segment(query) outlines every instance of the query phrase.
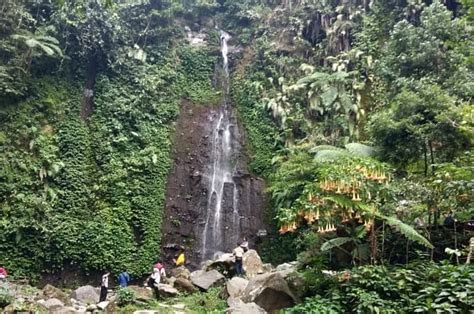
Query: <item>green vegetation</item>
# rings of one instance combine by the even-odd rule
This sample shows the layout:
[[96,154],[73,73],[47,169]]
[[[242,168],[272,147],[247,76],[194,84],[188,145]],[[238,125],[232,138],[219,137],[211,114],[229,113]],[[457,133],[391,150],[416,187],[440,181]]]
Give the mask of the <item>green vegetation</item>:
[[144,274],[159,255],[164,194],[170,163],[170,136],[180,100],[186,98],[198,104],[215,103],[218,95],[212,85],[216,52],[210,48],[192,48],[185,44],[181,33],[174,34],[175,20],[170,17],[184,9],[152,3],[135,4],[131,3],[116,4],[94,1],[47,3],[22,3],[7,1],[2,9],[2,25],[7,26],[0,37],[2,80],[2,102],[0,110],[0,131],[2,167],[0,171],[0,200],[2,208],[0,232],[1,263],[15,275],[37,278],[40,272],[55,272],[65,267],[88,272],[106,269],[118,271],[124,267],[137,276]]
[[[160,301],[153,300],[140,304],[131,304],[121,307],[119,313],[129,313],[140,310],[150,309],[158,309],[163,313],[174,313],[177,309],[172,308],[173,305],[184,305],[186,309],[185,311],[192,313],[224,313],[227,307],[226,301],[220,297],[221,292],[221,288],[210,288],[206,293],[200,292],[181,296]],[[131,299],[127,292],[127,300]]]
[[472,299],[474,288],[472,282],[474,275],[473,267],[444,264],[439,265],[428,263],[416,263],[404,267],[366,266],[358,268],[334,278],[321,278],[311,287],[317,295],[306,299],[303,303],[284,312],[287,313],[344,313],[348,312],[365,313],[418,313],[457,312],[466,313],[474,306]]
[[[67,269],[88,274],[108,268],[115,272],[125,267],[136,277],[146,273],[159,254],[165,187],[170,164],[171,139],[181,100],[197,105],[218,106],[220,98],[219,74],[218,27],[232,34],[231,97],[244,130],[250,171],[266,180],[270,200],[267,212],[271,229],[259,248],[265,261],[276,263],[299,259],[306,281],[305,302],[287,311],[291,313],[316,313],[467,312],[473,308],[473,270],[467,266],[468,242],[474,231],[466,224],[474,215],[474,125],[473,0],[344,1],[256,0],[234,1],[97,0],[27,1],[4,0],[0,6],[0,252],[0,264],[16,275],[39,279],[41,274]],[[202,312],[226,308],[216,289],[206,294],[196,294],[180,299],[191,311]],[[186,31],[204,32],[209,40],[203,45],[189,45]],[[124,290],[119,293],[126,310],[132,310],[133,296]],[[322,275],[321,269],[341,271],[344,275],[333,278]],[[0,287],[0,304],[9,302],[6,287]]]

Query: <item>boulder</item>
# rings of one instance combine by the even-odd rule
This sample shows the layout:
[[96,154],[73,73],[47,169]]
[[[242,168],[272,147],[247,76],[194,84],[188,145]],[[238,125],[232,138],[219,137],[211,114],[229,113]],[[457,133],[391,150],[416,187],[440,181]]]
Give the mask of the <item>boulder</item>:
[[105,310],[109,304],[109,301],[103,301],[97,304],[97,308],[101,310]]
[[132,290],[135,294],[137,300],[146,302],[154,298],[153,291],[150,289],[133,285],[129,285],[131,286],[128,286],[128,289]]
[[297,298],[301,298],[302,297],[306,294],[308,287],[306,284],[304,279],[301,274],[295,271],[288,273],[288,271],[285,271],[280,273],[282,276],[286,281],[290,290]]
[[150,310],[141,310],[133,312],[133,314],[161,314],[161,312],[160,311]]
[[174,297],[178,295],[179,293],[179,291],[171,286],[166,284],[159,284],[158,287],[160,295],[160,296],[167,297]]
[[285,263],[281,264],[277,266],[275,270],[278,272],[283,271],[290,271],[292,272],[296,270],[297,268],[298,262],[294,261],[295,262]]
[[263,271],[264,273],[273,271],[274,269],[273,270],[273,265],[270,263],[266,263],[262,265]]
[[210,288],[224,283],[225,279],[225,278],[222,274],[215,270],[211,270],[211,271],[202,272],[201,274],[191,277],[191,279],[192,283],[200,289],[204,291],[206,291]]
[[49,311],[50,314],[81,314],[86,312],[76,310],[74,307],[64,307],[54,311]]
[[254,250],[249,250],[243,254],[243,266],[245,273],[248,278],[250,278],[260,273],[263,273],[263,264],[260,257],[256,251]]
[[234,258],[233,254],[229,253],[225,253],[221,255],[220,255],[218,259],[216,260],[207,262],[205,267],[204,270],[208,271],[212,270],[216,270],[225,275],[226,276],[230,277],[235,272],[234,267]]
[[64,303],[58,299],[54,298],[53,298],[46,300],[43,305],[50,311],[54,311],[60,309],[64,307]]
[[[175,277],[171,276],[172,277],[168,277],[162,278],[162,283],[167,284],[174,287],[174,286],[176,279]],[[182,278],[180,279],[185,279],[183,278]],[[187,280],[186,278],[185,280]]]
[[190,275],[190,279],[192,282],[193,278],[196,278],[200,276],[207,271],[203,270],[195,270],[197,271],[193,271]]
[[174,282],[174,287],[180,291],[184,292],[193,293],[198,291],[198,289],[193,285],[191,281],[183,278],[177,278]]
[[257,275],[255,277],[251,278],[243,294],[242,299],[245,303],[254,302],[265,310],[269,312],[275,311],[283,308],[290,307],[296,304],[298,300],[290,290],[286,281],[277,271],[272,273],[269,273]]
[[229,308],[230,308],[234,307],[240,303],[243,303],[241,299],[232,297],[228,297],[227,300],[227,304]]
[[263,314],[268,313],[258,305],[255,303],[245,303],[241,302],[228,309],[227,312],[229,314]]
[[96,310],[97,310],[97,305],[95,304],[89,304],[91,305],[87,306],[86,310],[90,312],[92,312]]
[[249,282],[248,280],[239,277],[235,277],[233,278],[227,282],[226,287],[228,295],[233,298],[237,298],[241,296],[245,290]]
[[87,304],[98,303],[99,301],[99,294],[97,290],[93,287],[89,285],[85,286],[83,286],[78,288],[72,292],[71,297],[72,298],[80,302]]
[[186,267],[182,266],[179,267],[175,268],[171,271],[172,276],[176,278],[182,278],[190,280],[190,272]]
[[62,302],[67,305],[71,305],[70,299],[69,297],[66,293],[59,289],[49,284],[48,284],[43,288],[42,293],[42,297],[47,300],[48,299],[52,299],[52,298],[60,300]]

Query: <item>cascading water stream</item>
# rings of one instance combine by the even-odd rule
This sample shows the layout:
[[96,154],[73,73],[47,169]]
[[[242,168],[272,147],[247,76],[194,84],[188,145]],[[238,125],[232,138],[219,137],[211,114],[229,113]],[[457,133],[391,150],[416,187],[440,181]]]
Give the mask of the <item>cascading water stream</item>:
[[[230,35],[221,30],[220,34],[223,63],[224,77],[222,82],[223,96],[222,104],[218,114],[218,118],[212,133],[211,165],[210,165],[207,176],[209,180],[208,190],[209,194],[206,211],[206,219],[203,233],[201,253],[202,261],[213,257],[214,253],[225,250],[227,246],[231,245],[230,242],[236,242],[240,235],[240,231],[238,207],[238,192],[233,178],[235,165],[232,165],[232,161],[237,149],[235,143],[235,137],[236,127],[232,122],[232,109],[228,100],[229,88],[228,49],[227,41],[230,39]],[[223,221],[226,213],[230,208],[232,211],[232,224],[231,228],[223,225]],[[231,232],[230,236],[224,234],[224,231]],[[224,203],[228,205],[223,209]]]

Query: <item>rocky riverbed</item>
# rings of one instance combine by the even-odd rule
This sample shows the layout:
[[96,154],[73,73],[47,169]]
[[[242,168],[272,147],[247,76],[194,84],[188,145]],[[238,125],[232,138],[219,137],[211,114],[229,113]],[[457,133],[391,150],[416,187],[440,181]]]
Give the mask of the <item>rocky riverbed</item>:
[[6,305],[1,313],[15,313],[22,311],[33,313],[73,314],[86,313],[126,313],[123,307],[126,303],[134,305],[130,309],[134,308],[133,313],[138,314],[161,313],[193,313],[185,304],[180,302],[180,298],[194,294],[204,294],[213,289],[219,289],[219,297],[227,302],[227,313],[270,313],[280,309],[293,306],[300,301],[301,289],[304,284],[296,272],[296,262],[285,264],[274,267],[269,264],[263,264],[257,252],[249,249],[243,256],[243,265],[246,272],[245,277],[238,277],[234,275],[234,260],[231,253],[222,254],[217,260],[207,261],[201,269],[191,272],[186,267],[181,267],[171,270],[169,275],[159,286],[161,300],[156,303],[152,290],[145,286],[132,285],[127,288],[126,301],[118,290],[110,289],[107,301],[99,302],[99,288],[91,286],[82,286],[72,290],[63,290],[47,284],[41,290],[21,283],[4,282],[0,291],[0,301],[8,299],[10,304]]

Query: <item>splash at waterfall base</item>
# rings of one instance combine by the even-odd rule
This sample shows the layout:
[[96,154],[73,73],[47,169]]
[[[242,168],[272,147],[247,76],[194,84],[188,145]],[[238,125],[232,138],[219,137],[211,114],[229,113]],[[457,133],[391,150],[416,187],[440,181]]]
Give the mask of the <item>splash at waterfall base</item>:
[[[166,204],[163,223],[162,258],[165,263],[169,263],[177,252],[178,246],[184,246],[186,250],[186,256],[189,263],[188,267],[196,270],[204,259],[202,249],[203,235],[206,223],[208,203],[211,198],[209,187],[209,179],[208,170],[213,158],[213,149],[212,138],[221,108],[193,104],[183,99],[181,106],[180,115],[176,123],[173,144],[173,165],[169,175],[166,194]],[[233,156],[233,164],[234,168],[232,179],[236,189],[228,184],[223,187],[223,193],[221,211],[222,244],[225,245],[218,251],[231,251],[238,240],[245,236],[249,239],[250,246],[254,247],[259,241],[257,234],[261,230],[266,228],[264,213],[267,205],[267,200],[264,192],[265,185],[263,180],[250,174],[246,168],[247,158],[242,150]],[[238,196],[238,224],[234,220],[236,216],[233,208],[234,196]],[[239,134],[236,139],[242,147],[243,135]]]

